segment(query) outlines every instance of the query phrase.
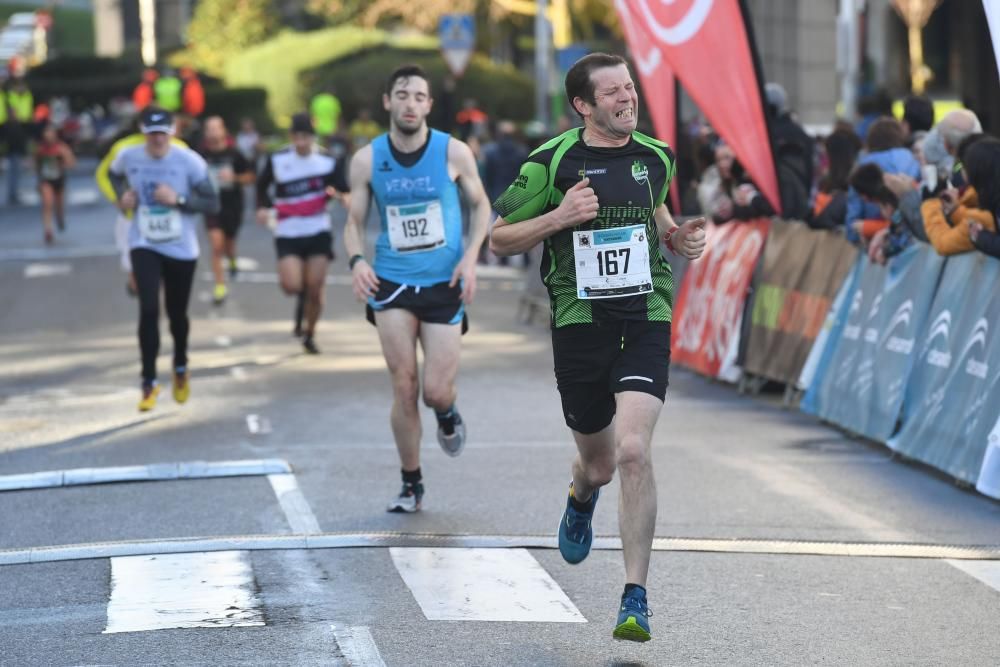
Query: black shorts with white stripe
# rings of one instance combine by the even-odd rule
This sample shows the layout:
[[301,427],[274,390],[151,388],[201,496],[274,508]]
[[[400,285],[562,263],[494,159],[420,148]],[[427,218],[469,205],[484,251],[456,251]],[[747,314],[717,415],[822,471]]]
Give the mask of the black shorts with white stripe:
[[669,378],[671,328],[669,322],[658,322],[622,320],[563,326],[552,330],[555,373],[566,422],[571,429],[584,434],[596,433],[610,424],[616,412],[615,394],[626,391],[643,392],[664,401]]

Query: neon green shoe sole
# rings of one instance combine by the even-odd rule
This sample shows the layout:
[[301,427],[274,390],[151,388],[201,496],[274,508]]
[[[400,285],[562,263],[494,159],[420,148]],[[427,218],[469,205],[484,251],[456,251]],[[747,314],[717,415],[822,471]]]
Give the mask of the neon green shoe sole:
[[650,640],[651,636],[650,632],[639,624],[634,616],[629,616],[625,621],[618,624],[613,631],[613,639],[638,642],[645,642]]

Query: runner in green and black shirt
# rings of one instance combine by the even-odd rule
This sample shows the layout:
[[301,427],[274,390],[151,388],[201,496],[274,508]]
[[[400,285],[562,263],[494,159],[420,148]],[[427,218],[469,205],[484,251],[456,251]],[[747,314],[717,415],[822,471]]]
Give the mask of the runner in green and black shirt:
[[636,132],[637,96],[625,60],[615,55],[591,54],[578,61],[566,75],[566,91],[570,103],[583,120],[585,127],[571,130],[539,147],[522,166],[519,177],[493,205],[500,216],[492,231],[491,248],[498,256],[521,253],[544,241],[541,271],[551,299],[555,371],[566,423],[572,429],[578,448],[567,505],[559,529],[559,547],[565,560],[576,564],[588,556],[593,536],[591,523],[600,487],[610,482],[617,466],[621,474],[620,524],[627,580],[613,637],[641,642],[651,639],[645,587],[655,525],[656,492],[650,457],[650,439],[664,399],[668,380],[673,282],[671,269],[660,253],[660,238],[673,253],[696,260],[705,248],[704,218],[676,226],[664,204],[676,164],[668,145]]

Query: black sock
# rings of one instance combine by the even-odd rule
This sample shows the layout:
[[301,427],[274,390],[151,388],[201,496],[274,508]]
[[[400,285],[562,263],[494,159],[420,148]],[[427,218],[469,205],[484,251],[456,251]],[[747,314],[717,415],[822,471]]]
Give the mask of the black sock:
[[439,411],[435,410],[436,417],[439,425],[442,429],[445,435],[452,435],[455,430],[455,415],[454,404],[445,411]]
[[578,512],[586,514],[592,513],[593,509],[593,496],[586,501],[580,501],[575,496],[571,496],[570,499],[571,506]]
[[422,479],[421,469],[419,467],[413,471],[408,471],[404,469],[401,469],[403,483],[414,485],[420,483]]
[[640,585],[636,584],[627,583],[624,588],[623,598],[629,595],[633,590],[637,589],[641,592],[641,596],[644,600],[646,597],[646,589]]

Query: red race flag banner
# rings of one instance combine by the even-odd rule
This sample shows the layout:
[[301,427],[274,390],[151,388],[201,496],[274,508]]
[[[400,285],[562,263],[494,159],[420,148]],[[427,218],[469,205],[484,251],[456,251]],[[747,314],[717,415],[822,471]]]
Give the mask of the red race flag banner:
[[[761,92],[750,42],[739,0],[617,0],[616,5],[637,64],[645,58],[647,65],[658,59],[673,72],[716,131],[730,146],[759,189],[780,214],[781,208],[779,189]],[[649,96],[650,89],[667,88],[658,77],[650,87],[642,80],[655,124],[663,99],[659,96]]]
[[[676,142],[676,90],[674,74],[664,61],[661,51],[648,31],[628,10],[625,0],[615,0],[615,5],[622,22],[627,43],[638,73],[643,95],[646,101],[656,137],[670,145],[676,154],[677,147]],[[680,193],[676,179],[671,185],[670,192],[675,214],[680,213]]]
[[771,220],[763,218],[752,221],[719,225],[709,223],[706,228],[708,240],[707,249],[702,258],[687,267],[673,309],[671,360],[706,376],[734,382],[740,377],[734,364],[740,339],[743,312],[747,294],[760,254],[764,248]]

